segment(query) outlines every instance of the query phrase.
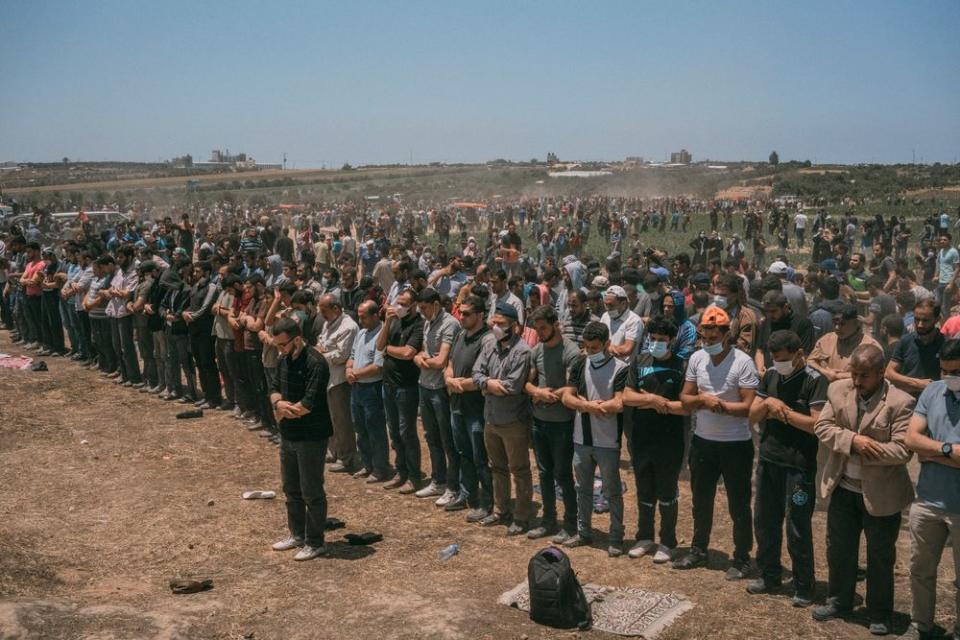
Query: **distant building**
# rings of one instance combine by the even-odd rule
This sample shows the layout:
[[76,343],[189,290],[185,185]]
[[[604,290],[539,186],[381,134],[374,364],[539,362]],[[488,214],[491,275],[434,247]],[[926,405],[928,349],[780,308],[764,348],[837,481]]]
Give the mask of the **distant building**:
[[247,162],[247,154],[241,153],[235,155],[231,155],[228,148],[225,152],[215,148],[211,153],[210,163],[235,164],[239,164]]
[[633,167],[639,166],[644,164],[644,158],[637,156],[629,156],[624,159],[623,165]]
[[680,151],[671,153],[671,164],[690,164],[692,161],[692,156],[685,148]]

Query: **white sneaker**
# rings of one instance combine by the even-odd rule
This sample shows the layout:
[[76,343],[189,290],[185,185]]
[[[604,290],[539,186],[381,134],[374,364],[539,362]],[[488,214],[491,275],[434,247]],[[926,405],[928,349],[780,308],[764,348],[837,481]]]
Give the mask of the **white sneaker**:
[[294,561],[303,561],[312,559],[327,554],[328,550],[325,546],[315,547],[304,545],[294,556]]
[[428,498],[442,495],[445,490],[445,485],[439,484],[433,481],[431,481],[427,486],[415,492],[415,496],[419,498]]
[[653,551],[656,545],[653,540],[640,540],[630,550],[627,555],[631,558],[639,558]]
[[652,561],[656,564],[664,564],[670,561],[672,557],[672,549],[669,548],[661,544],[657,546],[657,548]]
[[285,551],[304,546],[304,540],[296,538],[292,536],[288,536],[288,537],[273,544],[272,549],[276,551]]
[[444,507],[448,504],[452,502],[456,499],[457,495],[454,491],[448,488],[444,492],[443,494],[435,503],[437,507]]

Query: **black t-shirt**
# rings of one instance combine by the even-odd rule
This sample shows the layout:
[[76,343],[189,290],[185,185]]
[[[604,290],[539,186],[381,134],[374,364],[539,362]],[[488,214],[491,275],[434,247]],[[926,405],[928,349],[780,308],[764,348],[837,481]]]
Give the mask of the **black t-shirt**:
[[[626,386],[632,389],[654,394],[672,401],[678,401],[684,382],[683,368],[685,362],[674,354],[664,360],[658,360],[648,353],[641,353],[637,358],[635,364],[629,368]],[[679,415],[661,414],[651,409],[633,408],[634,442],[643,442],[660,441],[671,436],[678,436],[682,441],[683,427],[683,417]]]
[[789,316],[782,319],[778,322],[773,322],[768,318],[764,318],[759,329],[757,339],[757,347],[763,354],[765,367],[772,367],[772,356],[767,347],[770,335],[774,332],[780,330],[789,330],[794,332],[801,338],[801,346],[808,355],[812,350],[815,343],[815,329],[809,318],[803,317],[796,313],[792,312]]
[[[485,324],[473,336],[468,336],[466,331],[460,331],[452,343],[450,355],[453,376],[459,378],[471,378],[474,364],[485,342],[484,338],[493,339],[489,328]],[[478,390],[458,394],[454,393],[450,394],[450,402],[451,410],[474,415],[483,415],[484,405],[484,399],[482,393]]]
[[909,377],[924,379],[939,380],[941,375],[939,352],[946,338],[939,331],[935,329],[935,338],[929,343],[925,344],[919,340],[917,333],[909,333],[903,336],[893,351],[890,360],[899,363],[899,373]]
[[[399,322],[392,321],[388,337],[388,346],[412,346],[418,353],[423,347],[423,331],[424,323],[423,319],[419,314],[411,313]],[[416,386],[419,381],[420,369],[414,364],[413,360],[401,360],[384,353],[383,379],[386,384],[396,387],[409,387]]]
[[[763,422],[760,443],[760,460],[803,470],[816,470],[818,441],[815,435],[807,433],[795,427],[775,419],[768,418]],[[829,382],[826,377],[809,367],[805,368],[784,378],[772,368],[766,371],[757,392],[758,397],[764,398],[771,397],[779,399],[793,410],[805,415],[810,415],[812,409],[820,409],[826,401]]]

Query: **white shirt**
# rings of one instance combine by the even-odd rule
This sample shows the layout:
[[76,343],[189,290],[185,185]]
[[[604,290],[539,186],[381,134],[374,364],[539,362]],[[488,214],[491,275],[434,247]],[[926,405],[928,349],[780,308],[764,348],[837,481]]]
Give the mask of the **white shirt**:
[[610,343],[614,346],[619,346],[630,340],[634,341],[634,348],[632,354],[618,357],[623,361],[628,361],[636,354],[639,347],[644,328],[640,316],[628,309],[617,319],[611,318],[610,313],[606,311],[601,318],[601,322],[607,326],[610,332]]
[[802,213],[797,213],[794,219],[795,227],[798,229],[805,229],[807,221],[807,216]]
[[[731,348],[726,357],[719,365],[714,365],[710,356],[701,348],[690,357],[685,380],[696,382],[699,392],[713,395],[726,402],[741,402],[740,389],[757,389],[759,382],[758,375],[753,359],[739,349]],[[701,409],[696,412],[696,435],[707,440],[728,442],[748,440],[752,439],[748,418],[714,413],[708,410]]]

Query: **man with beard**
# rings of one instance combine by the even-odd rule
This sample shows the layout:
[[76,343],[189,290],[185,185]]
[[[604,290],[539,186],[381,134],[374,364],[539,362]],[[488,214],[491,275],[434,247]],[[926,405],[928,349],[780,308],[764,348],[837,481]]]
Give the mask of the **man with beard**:
[[839,305],[833,316],[833,331],[822,336],[816,343],[807,360],[810,366],[828,378],[831,382],[850,377],[849,362],[853,351],[862,344],[870,344],[880,347],[877,341],[864,333],[856,307],[849,304]]
[[[484,440],[484,398],[472,377],[473,367],[482,349],[494,347],[495,339],[484,321],[485,315],[485,303],[483,298],[472,294],[459,304],[461,330],[455,338],[450,353],[450,359],[444,374],[445,380],[450,397],[452,434],[460,459],[462,499],[470,510],[466,517],[466,522],[477,523],[489,516],[492,510],[493,494],[492,478]],[[461,508],[456,505],[447,505],[445,509]]]
[[567,298],[567,307],[561,317],[562,335],[578,346],[582,346],[582,334],[585,327],[590,321],[599,321],[599,317],[592,313],[590,308],[587,304],[586,295],[581,289],[570,292]]
[[369,471],[365,469],[361,472],[351,414],[351,388],[346,376],[346,365],[351,355],[355,338],[359,328],[352,318],[344,313],[338,296],[326,294],[319,298],[318,309],[319,314],[323,319],[323,325],[317,337],[316,349],[327,361],[329,376],[326,392],[333,432],[331,451],[337,460],[329,467],[330,472],[349,473],[356,473],[358,478],[365,478]]
[[776,331],[785,330],[794,332],[800,339],[802,348],[805,354],[811,352],[815,342],[813,325],[809,319],[795,313],[785,295],[779,291],[767,291],[762,300],[763,314],[764,318],[760,325],[757,340],[757,350],[755,361],[759,375],[763,375],[764,371],[772,365],[773,359],[768,344],[771,334]]
[[938,305],[931,299],[923,299],[914,305],[914,331],[903,336],[897,345],[886,368],[885,376],[887,380],[902,390],[916,397],[932,382],[940,379],[941,363],[938,355],[946,339],[937,327],[940,310]]

